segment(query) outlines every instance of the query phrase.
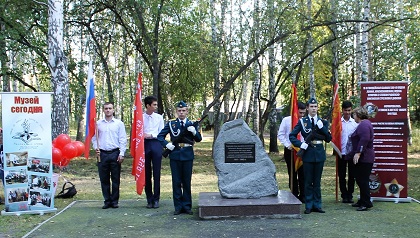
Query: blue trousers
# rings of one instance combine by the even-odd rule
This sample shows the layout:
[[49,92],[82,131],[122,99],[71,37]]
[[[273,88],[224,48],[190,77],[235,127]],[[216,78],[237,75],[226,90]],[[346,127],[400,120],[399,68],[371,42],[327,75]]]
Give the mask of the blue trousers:
[[324,161],[320,162],[303,162],[303,168],[305,175],[304,180],[305,178],[305,208],[307,209],[318,208],[322,208],[321,191],[321,178],[323,170],[324,165]]
[[[120,152],[118,149],[110,152],[101,151],[100,156],[101,161],[97,163],[103,197],[104,197],[104,204],[109,205],[113,204],[117,206],[119,199],[120,176],[121,168],[121,164],[117,160]],[[110,185],[112,180],[112,186]]]
[[[154,203],[155,201],[159,201],[160,197],[160,180],[161,174],[162,152],[162,147],[160,143],[157,139],[146,139],[144,144],[145,146],[145,190],[147,199],[147,203]],[[153,182],[151,181],[153,176]]]
[[191,185],[192,172],[193,164],[193,160],[179,161],[181,160],[172,160],[171,158],[170,163],[172,178],[173,200],[175,209],[176,211],[191,210],[192,206]]

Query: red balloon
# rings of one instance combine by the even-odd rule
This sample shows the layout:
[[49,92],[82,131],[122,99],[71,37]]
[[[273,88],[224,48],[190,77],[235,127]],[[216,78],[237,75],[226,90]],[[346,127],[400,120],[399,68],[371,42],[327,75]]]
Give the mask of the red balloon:
[[67,166],[69,164],[70,160],[71,159],[62,159],[62,160],[58,166],[60,167],[61,170],[62,168]]
[[63,158],[71,160],[69,159],[71,159],[75,157],[76,155],[77,157],[77,152],[78,152],[76,147],[72,144],[74,143],[69,143],[65,145],[62,149]]
[[[71,139],[69,135],[65,134],[61,134],[57,136],[55,144],[55,147],[61,149],[63,153],[63,150],[64,146],[70,143],[71,143]],[[64,156],[64,153],[63,154]]]
[[55,147],[56,147],[56,144],[57,138],[54,138],[52,141],[52,146]]
[[52,162],[53,164],[58,166],[62,160],[63,156],[62,158],[62,153],[60,149],[53,147],[52,148]]
[[79,141],[73,141],[72,143],[77,149],[77,155],[75,156],[81,156],[83,153],[85,149],[85,146],[83,142]]

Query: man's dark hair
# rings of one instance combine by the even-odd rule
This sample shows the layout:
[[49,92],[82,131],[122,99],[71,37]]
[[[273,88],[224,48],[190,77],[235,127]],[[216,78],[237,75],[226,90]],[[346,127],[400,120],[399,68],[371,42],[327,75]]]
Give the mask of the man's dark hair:
[[351,102],[346,100],[347,101],[343,101],[342,105],[342,109],[348,108],[353,106]]
[[106,102],[103,104],[103,108],[107,105],[112,105],[114,108],[114,104],[111,102]]
[[299,101],[298,102],[298,109],[306,109],[306,106],[303,102]]
[[152,96],[148,96],[144,98],[144,102],[145,106],[150,105],[154,102],[159,100],[156,98],[158,97]]

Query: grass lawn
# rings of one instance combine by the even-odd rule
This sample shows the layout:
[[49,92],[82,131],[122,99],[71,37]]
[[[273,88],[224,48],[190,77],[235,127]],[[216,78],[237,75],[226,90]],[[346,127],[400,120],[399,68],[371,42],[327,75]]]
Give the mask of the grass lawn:
[[[258,228],[263,230],[276,224],[280,227],[285,226],[292,228],[300,229],[305,235],[319,237],[387,237],[419,237],[420,231],[419,221],[420,206],[417,202],[396,204],[392,202],[375,202],[373,210],[366,212],[357,212],[347,204],[343,204],[335,201],[335,157],[330,156],[325,164],[322,182],[323,207],[327,213],[319,214],[302,215],[302,219],[271,219],[265,221],[267,226]],[[54,171],[61,174],[57,191],[61,190],[65,177],[76,185],[78,193],[73,199],[55,199],[55,207],[60,211],[75,200],[79,201],[92,200],[102,201],[102,197],[97,170],[94,159],[86,160],[82,158],[77,158],[72,160],[65,171]],[[193,199],[193,207],[197,207],[198,193],[203,192],[218,192],[217,179],[211,155],[212,135],[205,134],[203,141],[195,146],[196,158],[194,162],[192,185]],[[0,237],[21,237],[54,214],[47,214],[43,215],[2,216],[0,220]],[[420,200],[420,148],[419,144],[420,136],[417,129],[414,133],[413,146],[409,146],[408,171],[408,196]],[[136,211],[145,209],[146,202],[144,194],[140,196],[136,194],[134,178],[131,174],[131,166],[132,158],[127,158],[123,165],[121,191],[121,200],[135,201]],[[171,184],[171,178],[168,159],[163,158],[161,184],[161,201],[167,201],[169,211],[173,210],[171,197],[172,193]],[[288,190],[286,168],[281,152],[269,154],[277,169],[277,179],[280,190]],[[193,217],[183,216],[186,221],[193,220],[191,224],[214,225],[218,229],[231,229],[231,220],[206,222],[199,220],[197,215]],[[172,216],[166,217],[145,216],[140,214],[149,223],[160,223],[162,218],[173,220]],[[239,220],[235,223],[238,232],[242,229],[239,225],[247,226],[261,219]],[[217,234],[232,237],[235,233],[223,233],[219,230]],[[115,209],[114,216],[118,214],[123,209]],[[331,147],[328,145],[328,154],[331,155]],[[98,209],[100,209],[102,203],[98,202]],[[4,210],[4,205],[0,205],[0,210]],[[77,222],[77,218],[73,218],[71,222]],[[193,238],[198,233],[190,233]],[[182,229],[193,229],[188,226]],[[124,237],[132,237],[129,233]],[[274,234],[281,231],[273,231]],[[346,235],[342,235],[344,230]]]

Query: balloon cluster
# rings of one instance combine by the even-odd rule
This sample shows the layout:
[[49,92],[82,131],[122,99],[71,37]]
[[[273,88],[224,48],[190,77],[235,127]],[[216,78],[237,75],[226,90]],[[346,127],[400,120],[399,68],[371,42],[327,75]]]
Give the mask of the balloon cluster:
[[82,155],[85,149],[85,144],[79,141],[72,141],[69,135],[65,134],[59,134],[52,142],[52,160],[53,164],[58,166],[61,168],[66,166],[69,164],[70,160],[74,158]]

